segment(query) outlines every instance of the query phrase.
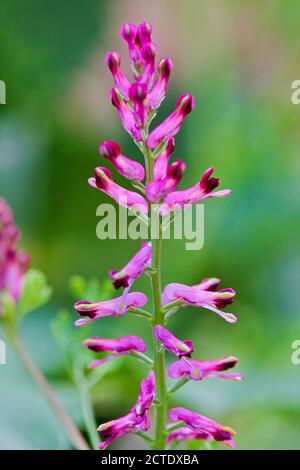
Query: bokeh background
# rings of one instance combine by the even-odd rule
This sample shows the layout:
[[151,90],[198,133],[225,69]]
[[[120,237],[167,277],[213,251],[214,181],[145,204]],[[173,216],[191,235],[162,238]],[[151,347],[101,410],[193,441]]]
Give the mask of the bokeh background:
[[[300,258],[299,243],[300,176],[299,155],[300,108],[291,103],[291,82],[299,78],[300,6],[297,0],[232,1],[218,0],[76,0],[72,2],[25,0],[1,0],[0,77],[7,84],[7,104],[0,107],[0,192],[14,209],[15,218],[22,231],[22,247],[30,252],[33,266],[45,272],[54,292],[48,306],[28,316],[23,326],[22,335],[33,357],[53,384],[70,411],[80,423],[81,415],[77,391],[66,374],[62,356],[49,325],[60,308],[69,309],[71,319],[75,318],[72,309],[73,297],[69,290],[69,278],[75,274],[106,280],[108,270],[121,267],[138,248],[139,241],[121,240],[99,241],[96,236],[96,207],[109,199],[87,185],[87,179],[100,161],[98,146],[101,140],[115,139],[121,144],[124,154],[140,158],[108,100],[112,80],[104,64],[106,50],[120,50],[125,64],[126,50],[117,33],[123,21],[139,22],[146,20],[154,24],[154,40],[159,46],[160,56],[170,56],[175,64],[167,95],[156,122],[164,118],[173,108],[178,95],[187,91],[196,97],[196,107],[176,139],[176,155],[188,162],[182,188],[192,185],[207,167],[214,165],[224,187],[233,189],[232,197],[207,202],[205,210],[205,245],[201,251],[185,251],[183,241],[165,241],[163,260],[163,282],[197,283],[205,276],[221,277],[224,287],[235,287],[238,296],[233,308],[239,319],[237,325],[230,325],[205,310],[185,309],[174,318],[170,327],[183,339],[191,338],[195,345],[195,357],[208,359],[230,354],[241,358],[239,369],[247,378],[240,384],[212,380],[185,386],[178,394],[178,402],[234,427],[238,433],[238,449],[300,449],[300,367],[291,363],[292,342],[300,338],[299,295]],[[69,446],[59,425],[9,349],[7,366],[0,366],[0,449],[61,449]],[[93,393],[98,423],[126,414],[135,400],[140,379],[146,374],[144,368],[129,358],[120,359],[103,376]],[[125,317],[121,319],[105,319],[97,324],[94,333],[109,337],[126,334],[140,334],[149,340],[151,332],[141,319]],[[143,444],[132,436],[116,443],[115,448],[140,448]],[[149,292],[148,279],[141,279],[136,286]]]

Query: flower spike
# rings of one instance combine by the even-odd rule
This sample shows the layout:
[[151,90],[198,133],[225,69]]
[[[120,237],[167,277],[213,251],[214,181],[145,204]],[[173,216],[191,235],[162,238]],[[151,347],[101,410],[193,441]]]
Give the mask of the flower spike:
[[121,69],[121,58],[119,52],[109,52],[106,57],[106,63],[113,77],[116,86],[119,90],[123,97],[123,98],[128,99],[128,92],[130,87],[130,83],[126,76]]

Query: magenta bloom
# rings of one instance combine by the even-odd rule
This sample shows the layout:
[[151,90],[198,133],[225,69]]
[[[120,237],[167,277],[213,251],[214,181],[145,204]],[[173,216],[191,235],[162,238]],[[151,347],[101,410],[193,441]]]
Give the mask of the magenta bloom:
[[134,140],[138,142],[141,140],[141,136],[140,131],[137,126],[134,115],[130,108],[128,104],[122,97],[116,88],[111,89],[111,101],[113,105],[117,110],[124,128],[134,139]]
[[[21,294],[23,283],[23,277],[29,265],[29,257],[27,253],[18,250],[17,246],[20,236],[19,230],[14,223],[12,212],[4,199],[0,198],[0,292],[3,290],[7,290],[12,298],[17,302]],[[1,312],[1,305],[0,307],[0,314]]]
[[185,163],[180,160],[177,160],[167,168],[166,176],[163,179],[157,180],[154,179],[154,181],[146,185],[146,193],[147,197],[150,201],[155,202],[164,197],[169,193],[174,190],[179,183],[181,179],[183,173],[186,167]]
[[167,142],[171,138],[175,136],[179,131],[183,122],[188,114],[193,110],[195,104],[194,99],[190,94],[187,93],[181,96],[180,96],[176,104],[175,111],[168,117],[155,129],[150,133],[148,140],[148,144],[151,149],[153,149],[158,146],[162,142]]
[[116,142],[112,141],[105,141],[101,143],[99,150],[102,156],[110,161],[121,175],[130,180],[142,181],[144,179],[145,175],[144,167],[141,164],[122,155],[120,147]]
[[220,280],[215,278],[210,278],[208,279],[204,279],[200,284],[192,286],[176,283],[168,284],[164,289],[162,296],[162,300],[164,305],[177,300],[182,299],[184,305],[188,305],[205,308],[214,312],[230,323],[234,323],[238,320],[232,313],[224,312],[221,310],[229,304],[231,304],[236,294],[234,290],[230,288],[223,289],[218,291],[216,289],[220,282]]
[[152,62],[154,66],[155,52],[154,46],[151,41],[152,27],[149,23],[144,22],[137,27],[129,22],[122,25],[120,32],[121,37],[127,42],[128,46],[130,59],[135,80],[142,80],[144,84],[146,81],[150,81],[151,77],[151,71],[149,69]]
[[177,407],[169,410],[168,414],[170,421],[175,422],[179,421],[183,421],[189,429],[190,428],[196,431],[203,432],[210,435],[212,439],[216,441],[221,442],[231,447],[234,447],[234,443],[232,439],[236,434],[234,430],[228,427],[218,423],[209,418],[208,418],[190,410],[181,407]]
[[154,373],[155,372],[151,371],[146,379],[142,380],[140,387],[140,391],[138,399],[135,405],[132,409],[132,412],[138,416],[146,417],[144,424],[146,427],[146,431],[150,426],[150,424],[147,415],[148,411],[152,405],[155,395],[155,378]]
[[112,178],[111,171],[104,167],[96,167],[94,171],[95,171],[95,177],[89,178],[88,182],[91,186],[100,190],[111,197],[120,205],[126,208],[133,209],[140,212],[144,214],[148,212],[148,205],[145,199],[141,195],[137,193],[123,188],[114,182]]
[[123,98],[128,99],[128,94],[130,86],[130,83],[126,76],[121,69],[121,58],[119,52],[109,52],[106,57],[106,63],[112,75],[116,86],[122,94]]
[[131,287],[133,283],[143,272],[145,268],[151,265],[152,255],[152,250],[151,243],[143,242],[140,249],[126,265],[120,270],[114,270],[109,273],[110,277],[113,281],[115,288],[126,287]]
[[111,300],[99,302],[92,302],[84,300],[78,301],[74,304],[74,308],[81,317],[85,317],[80,319],[75,322],[75,326],[81,326],[86,324],[92,321],[103,317],[112,316],[116,316],[116,317],[124,315],[130,307],[142,307],[146,304],[148,300],[145,294],[138,292],[133,292],[113,299]]
[[160,64],[158,66],[158,74],[159,72],[158,78],[148,96],[148,103],[150,107],[156,110],[161,104],[165,97],[167,87],[173,65],[170,59],[166,58],[161,60]]
[[180,441],[199,440],[203,440],[207,442],[210,442],[214,440],[212,436],[208,432],[196,430],[186,427],[182,427],[170,433],[167,438],[167,444],[169,444],[173,441],[182,442]]
[[174,362],[169,366],[168,373],[170,377],[174,379],[179,378],[185,376],[193,380],[198,381],[202,380],[206,378],[220,378],[232,380],[239,381],[243,380],[243,375],[235,373],[224,374],[220,373],[236,366],[238,362],[238,358],[228,356],[216,361],[202,361],[189,359],[184,361],[180,360]]
[[83,343],[84,346],[91,350],[95,352],[113,352],[114,354],[109,355],[99,360],[95,360],[91,362],[88,366],[88,368],[93,368],[102,364],[121,355],[128,354],[133,351],[145,353],[146,349],[146,345],[144,341],[139,337],[135,336],[125,336],[115,339],[108,339],[97,337],[93,337],[86,339]]
[[154,328],[153,333],[156,339],[161,342],[163,347],[169,351],[170,353],[175,355],[179,357],[186,356],[190,357],[190,356],[193,351],[193,345],[191,341],[182,341],[174,336],[170,331],[159,325],[156,325]]
[[154,373],[150,372],[149,376],[141,382],[140,389],[140,393],[137,402],[129,413],[123,417],[101,425],[98,429],[102,441],[99,446],[99,449],[104,449],[115,440],[129,433],[140,431],[147,431],[151,425],[148,416],[148,411],[152,405],[155,393]]
[[147,94],[147,88],[145,84],[138,83],[134,83],[129,90],[129,95],[134,107],[134,117],[137,128],[143,127],[147,119],[148,109],[145,102]]
[[163,215],[173,210],[178,210],[182,209],[186,206],[196,203],[207,198],[222,197],[229,195],[232,192],[228,189],[212,192],[215,188],[219,186],[219,178],[211,178],[211,175],[215,169],[209,168],[203,175],[200,180],[200,182],[190,188],[185,190],[175,191],[168,194],[164,200],[163,209],[162,208]]

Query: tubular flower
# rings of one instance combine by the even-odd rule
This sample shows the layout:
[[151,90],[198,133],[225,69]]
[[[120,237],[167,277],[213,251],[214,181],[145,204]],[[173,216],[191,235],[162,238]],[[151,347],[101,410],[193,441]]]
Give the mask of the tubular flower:
[[232,439],[236,434],[234,430],[228,427],[218,423],[209,418],[208,418],[190,410],[181,407],[177,407],[169,410],[168,414],[170,421],[174,422],[181,421],[185,423],[187,427],[197,431],[203,432],[209,434],[214,441],[222,442],[226,445],[233,447],[235,445]]
[[134,139],[135,141],[139,142],[141,139],[141,135],[139,130],[136,125],[135,118],[128,104],[122,97],[118,89],[114,88],[111,91],[111,100],[112,104],[117,110],[124,128]]
[[99,446],[99,449],[103,450],[115,440],[129,433],[135,432],[141,430],[146,432],[149,428],[150,424],[148,416],[148,411],[152,405],[155,393],[155,388],[154,373],[150,372],[149,376],[141,382],[140,389],[140,393],[137,402],[128,414],[121,418],[106,423],[99,426],[98,430],[102,441]]
[[238,358],[228,356],[216,361],[200,361],[191,359],[183,361],[181,360],[173,362],[169,367],[168,372],[169,376],[174,379],[179,378],[185,376],[193,380],[198,381],[202,380],[206,378],[220,378],[232,380],[239,381],[243,380],[243,376],[237,373],[221,374],[219,372],[225,371],[234,367],[235,367],[238,362]]
[[[191,341],[182,341],[174,336],[172,333],[160,325],[155,325],[153,332],[156,339],[161,342],[162,346],[172,354],[180,358],[184,356],[190,356],[193,351],[193,345]],[[177,361],[180,362],[182,361]]]
[[89,364],[88,368],[93,368],[102,364],[121,355],[129,354],[133,351],[145,353],[146,349],[146,345],[144,341],[139,337],[135,336],[126,336],[115,339],[108,339],[96,337],[92,337],[87,339],[82,344],[89,349],[95,352],[113,352],[114,354],[109,355],[99,360],[94,360]]
[[148,300],[146,296],[142,293],[138,292],[133,292],[113,299],[111,300],[99,302],[92,302],[84,300],[78,301],[74,304],[74,308],[80,316],[85,318],[81,318],[75,322],[75,326],[81,326],[86,324],[92,321],[103,317],[112,316],[116,316],[116,317],[124,315],[130,307],[142,307],[146,304]]
[[143,242],[140,249],[126,265],[120,270],[114,270],[109,273],[110,277],[113,281],[115,288],[126,287],[131,287],[133,283],[143,272],[145,268],[151,265],[152,257],[152,250],[151,243]]
[[223,289],[219,291],[215,290],[221,280],[214,278],[210,278],[208,279],[204,279],[200,284],[192,286],[176,283],[168,284],[164,289],[162,296],[162,300],[164,305],[180,299],[183,301],[183,305],[188,305],[205,308],[214,312],[230,323],[234,323],[238,320],[232,313],[224,312],[221,310],[229,304],[231,304],[236,294],[234,290],[230,288]]
[[130,83],[126,76],[121,69],[121,58],[119,52],[109,52],[106,57],[106,63],[113,77],[116,86],[121,93],[124,99],[128,99],[128,94],[130,86]]
[[165,97],[167,87],[173,65],[171,60],[167,58],[161,60],[160,64],[158,66],[158,74],[159,72],[158,78],[148,96],[148,103],[152,109],[158,109]]
[[167,444],[169,444],[173,441],[177,441],[178,442],[182,441],[197,440],[202,440],[208,442],[210,442],[214,440],[212,436],[208,432],[202,431],[197,431],[187,427],[182,427],[170,433],[167,438]]
[[122,155],[120,147],[116,142],[112,141],[105,141],[101,143],[99,150],[102,156],[111,162],[113,165],[121,175],[130,180],[142,181],[144,179],[145,175],[144,167],[141,164]]
[[[27,253],[18,250],[17,246],[20,236],[18,228],[15,226],[11,210],[4,199],[0,198],[0,291],[7,290],[13,300],[17,302],[22,292],[23,280],[24,275],[29,265],[29,257]],[[1,304],[0,306],[0,315],[1,313]]]
[[159,199],[164,197],[173,190],[174,190],[181,180],[182,175],[186,167],[185,163],[180,160],[177,160],[169,166],[168,165],[166,177],[160,180],[156,180],[146,185],[146,194],[149,200],[156,203]]
[[132,209],[139,212],[144,213],[148,213],[148,205],[145,199],[141,195],[137,193],[123,188],[117,184],[113,181],[111,173],[107,168],[103,167],[96,167],[94,171],[95,177],[90,178],[88,182],[91,186],[100,190],[111,197],[120,205],[126,208]]
[[167,142],[170,138],[175,136],[179,131],[183,122],[187,116],[193,109],[195,104],[194,99],[190,94],[187,93],[179,97],[177,101],[175,111],[168,117],[155,129],[150,133],[148,140],[148,144],[151,149],[155,148],[162,142]]
[[135,83],[130,87],[129,91],[129,95],[134,107],[134,116],[136,125],[139,129],[145,124],[147,117],[147,108],[145,102],[147,94],[147,89],[145,84]]
[[130,59],[134,77],[137,81],[140,79],[147,65],[143,51],[147,44],[151,43],[152,26],[148,23],[144,22],[137,27],[130,23],[126,23],[122,25],[120,32],[121,37],[127,42],[128,46]]
[[173,210],[180,210],[189,205],[194,204],[200,201],[208,198],[221,197],[229,195],[231,191],[227,189],[219,191],[212,192],[215,188],[219,186],[219,179],[210,177],[214,170],[213,168],[209,168],[202,176],[199,183],[190,188],[185,190],[175,191],[168,194],[164,200],[163,209],[162,208],[163,215]]

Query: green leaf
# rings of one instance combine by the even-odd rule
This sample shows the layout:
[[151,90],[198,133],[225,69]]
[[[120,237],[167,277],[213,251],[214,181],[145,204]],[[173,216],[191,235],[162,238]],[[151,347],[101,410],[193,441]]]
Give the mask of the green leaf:
[[38,308],[47,303],[51,296],[52,290],[48,285],[45,275],[41,272],[33,269],[30,269],[24,276],[22,293],[18,305],[18,315],[20,319],[30,312]]
[[9,322],[12,318],[14,314],[16,305],[15,302],[7,290],[5,290],[0,293],[0,320],[5,320],[3,321]]

